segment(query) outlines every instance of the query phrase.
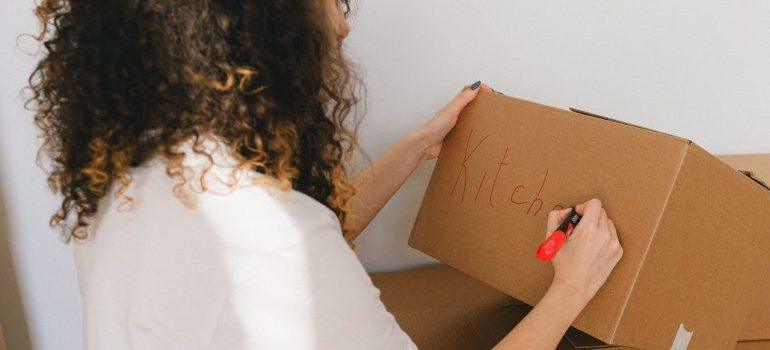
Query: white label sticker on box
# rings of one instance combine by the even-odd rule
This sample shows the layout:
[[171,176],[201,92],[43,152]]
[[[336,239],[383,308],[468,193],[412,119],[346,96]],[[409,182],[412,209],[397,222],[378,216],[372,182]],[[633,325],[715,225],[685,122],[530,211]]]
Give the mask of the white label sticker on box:
[[687,350],[688,346],[693,335],[693,332],[689,331],[685,329],[683,324],[680,324],[676,334],[676,336],[671,346],[670,350]]

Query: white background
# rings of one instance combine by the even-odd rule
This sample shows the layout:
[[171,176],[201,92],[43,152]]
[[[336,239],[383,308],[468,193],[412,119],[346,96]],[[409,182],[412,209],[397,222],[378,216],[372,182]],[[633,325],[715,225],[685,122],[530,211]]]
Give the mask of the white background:
[[[348,45],[350,55],[364,67],[369,94],[369,112],[360,132],[360,142],[371,156],[376,156],[399,137],[421,124],[463,85],[481,79],[506,94],[561,107],[576,107],[692,139],[714,153],[770,153],[770,1],[541,1],[401,0],[373,1],[359,0]],[[70,247],[62,245],[46,222],[57,203],[46,188],[43,173],[34,164],[36,137],[29,113],[22,109],[19,91],[35,61],[15,47],[17,34],[36,32],[31,1],[4,0],[0,14],[0,182],[8,213],[12,248],[33,343],[36,349],[81,349],[80,304]],[[425,164],[413,176],[359,240],[359,254],[368,270],[389,270],[431,261],[406,246],[406,241],[433,164]]]

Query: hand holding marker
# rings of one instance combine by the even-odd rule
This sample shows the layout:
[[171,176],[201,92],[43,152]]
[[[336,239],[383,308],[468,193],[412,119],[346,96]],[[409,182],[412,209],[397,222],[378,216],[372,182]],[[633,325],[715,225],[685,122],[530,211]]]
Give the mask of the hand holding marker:
[[549,212],[546,234],[547,243],[557,230],[556,237],[561,236],[565,239],[553,238],[560,248],[553,250],[553,253],[543,253],[545,257],[550,257],[554,270],[554,277],[551,288],[564,288],[578,301],[585,303],[589,301],[604,283],[623,254],[615,226],[598,199],[593,199],[572,208]]
[[536,252],[536,255],[540,260],[549,261],[556,255],[564,243],[572,233],[574,229],[578,224],[581,218],[573,206],[569,213],[559,226],[545,241],[541,243]]

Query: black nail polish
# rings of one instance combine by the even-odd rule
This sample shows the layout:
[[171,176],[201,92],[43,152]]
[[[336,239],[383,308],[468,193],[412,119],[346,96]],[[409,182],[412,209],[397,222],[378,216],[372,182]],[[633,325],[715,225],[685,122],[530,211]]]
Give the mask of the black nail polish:
[[470,90],[475,90],[479,88],[481,84],[481,81],[478,81],[474,83],[470,86]]

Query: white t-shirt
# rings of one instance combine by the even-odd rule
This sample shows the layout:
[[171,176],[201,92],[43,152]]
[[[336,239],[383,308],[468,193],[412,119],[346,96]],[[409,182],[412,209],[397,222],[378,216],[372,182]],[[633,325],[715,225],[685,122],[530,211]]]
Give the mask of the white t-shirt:
[[[121,208],[111,193],[102,200],[88,240],[74,243],[80,288],[83,297],[85,342],[88,349],[186,349],[416,349],[415,345],[401,329],[379,299],[379,293],[353,252],[342,238],[339,222],[333,212],[315,200],[297,191],[284,191],[255,182],[261,175],[240,176],[238,188],[227,195],[225,188],[215,186],[206,191],[192,191],[196,204],[190,207],[171,192],[176,182],[166,174],[165,162],[158,158],[131,172],[132,181],[127,194],[134,199],[130,208]],[[215,165],[207,176],[224,178],[232,174]],[[204,161],[188,154],[186,164],[194,168]]]

